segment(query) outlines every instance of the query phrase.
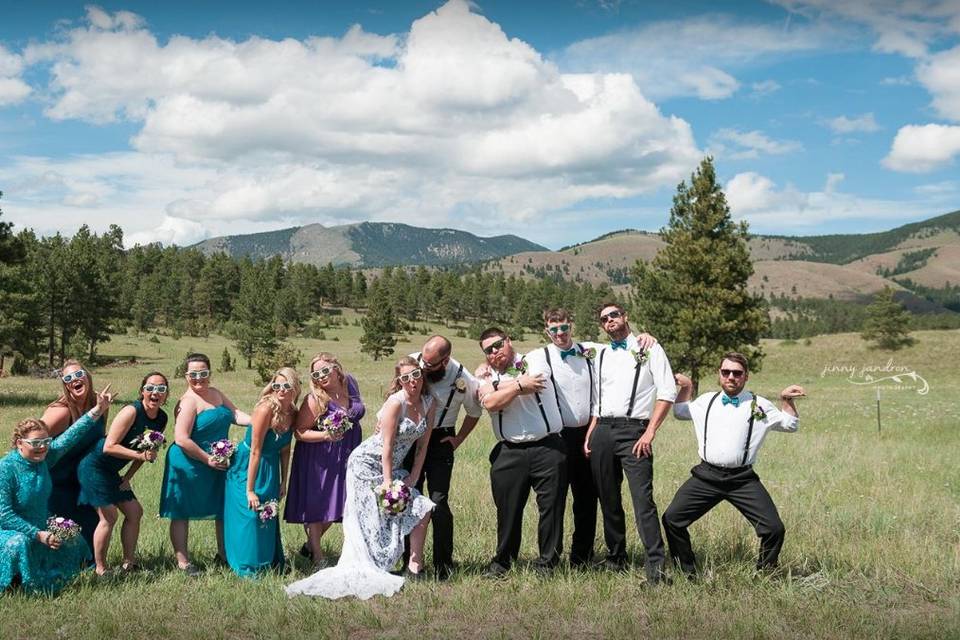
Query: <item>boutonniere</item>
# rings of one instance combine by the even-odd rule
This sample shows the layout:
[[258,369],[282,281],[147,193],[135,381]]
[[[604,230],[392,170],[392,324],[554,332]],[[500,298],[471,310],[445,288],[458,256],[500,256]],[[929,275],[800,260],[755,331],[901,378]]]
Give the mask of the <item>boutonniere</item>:
[[758,405],[757,400],[755,395],[751,402],[751,417],[756,421],[764,421],[767,419],[767,415],[765,411]]
[[595,359],[597,355],[597,350],[592,347],[588,348],[584,348],[581,352],[581,356],[589,360]]
[[515,360],[515,362],[511,366],[507,368],[506,373],[512,376],[516,377],[522,374],[525,374],[527,370],[527,363],[525,357],[522,357]]
[[631,349],[631,353],[633,356],[638,366],[642,366],[649,358],[649,350]]
[[467,384],[465,379],[461,377],[457,377],[455,381],[454,385],[457,392],[461,393],[465,392],[467,388]]

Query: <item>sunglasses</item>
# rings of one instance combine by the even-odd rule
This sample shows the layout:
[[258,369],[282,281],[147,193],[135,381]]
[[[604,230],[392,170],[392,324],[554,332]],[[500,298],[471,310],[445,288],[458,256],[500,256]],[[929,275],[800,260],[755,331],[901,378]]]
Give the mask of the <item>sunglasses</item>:
[[325,366],[310,373],[313,380],[322,380],[326,378],[334,372],[341,368],[337,365],[331,365],[329,366]]
[[745,370],[740,370],[720,369],[720,375],[723,377],[731,377],[739,379],[745,374]]
[[36,450],[45,448],[49,446],[53,439],[52,437],[46,437],[42,438],[21,438],[20,441],[28,445],[33,449]]
[[401,375],[397,378],[401,384],[407,384],[413,381],[421,379],[423,374],[421,369],[415,369],[407,373]]
[[442,358],[438,361],[433,363],[426,361],[421,355],[418,359],[422,369],[434,369],[442,365],[446,357]]
[[194,380],[201,379],[207,379],[210,375],[210,369],[203,369],[205,370],[190,371],[186,373],[187,377]]
[[601,315],[599,318],[601,324],[606,324],[609,320],[621,318],[624,314],[620,310],[612,311],[605,315]]
[[80,369],[70,374],[62,375],[61,379],[63,383],[68,384],[73,381],[81,379],[85,377],[86,373],[84,369]]
[[148,393],[155,393],[153,392],[162,393],[166,393],[168,389],[167,385],[163,384],[156,384],[158,385],[150,384],[145,384],[142,389]]
[[559,333],[567,333],[570,329],[570,324],[562,324],[561,325],[553,326],[547,328],[547,331],[551,334],[555,335]]
[[286,390],[292,390],[293,386],[290,382],[285,382],[281,383],[275,382],[271,384],[272,391],[280,391],[281,389]]
[[503,350],[506,338],[502,338],[481,349],[485,355],[489,355],[495,350]]

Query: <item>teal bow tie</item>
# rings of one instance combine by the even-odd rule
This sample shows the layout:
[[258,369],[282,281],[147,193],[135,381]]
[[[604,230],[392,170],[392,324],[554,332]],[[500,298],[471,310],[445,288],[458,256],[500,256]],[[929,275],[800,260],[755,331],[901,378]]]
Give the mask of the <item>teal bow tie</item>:
[[573,348],[566,350],[560,350],[560,354],[563,360],[564,360],[568,357],[578,356],[580,354],[574,346]]
[[735,407],[739,407],[740,399],[739,397],[734,397],[732,398],[724,394],[722,398],[722,405],[732,404]]
[[627,350],[627,339],[611,341],[610,346],[611,344],[611,349],[615,351],[619,349]]

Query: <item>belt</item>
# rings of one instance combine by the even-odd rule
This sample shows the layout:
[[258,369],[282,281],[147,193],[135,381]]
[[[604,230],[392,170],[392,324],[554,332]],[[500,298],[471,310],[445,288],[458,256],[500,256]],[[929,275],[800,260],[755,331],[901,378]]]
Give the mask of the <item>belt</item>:
[[607,424],[611,426],[637,426],[646,427],[649,423],[649,419],[641,419],[621,417],[600,417],[597,423]]
[[508,440],[503,440],[499,442],[512,448],[525,448],[533,446],[540,446],[544,444],[549,440],[553,438],[560,438],[559,433],[550,433],[537,440],[521,442],[512,442]]
[[752,465],[733,467],[726,467],[713,464],[702,459],[701,463],[712,469],[722,473],[727,473],[734,474],[752,470]]

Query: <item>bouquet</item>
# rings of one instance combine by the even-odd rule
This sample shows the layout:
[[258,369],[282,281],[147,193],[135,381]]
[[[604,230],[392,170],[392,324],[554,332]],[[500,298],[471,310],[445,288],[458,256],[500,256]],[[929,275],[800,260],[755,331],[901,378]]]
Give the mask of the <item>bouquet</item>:
[[236,450],[236,444],[228,439],[220,439],[211,444],[209,453],[214,461],[221,464],[225,464],[229,466],[230,461]]
[[406,511],[411,499],[411,495],[410,488],[400,480],[394,480],[387,489],[378,485],[374,489],[380,508],[388,515],[399,515]]
[[81,527],[77,522],[71,519],[57,516],[53,516],[47,519],[47,530],[52,534],[57,536],[60,540],[65,541],[80,535]]
[[157,451],[165,444],[165,437],[162,432],[147,429],[144,433],[138,436],[131,441],[131,447],[139,451]]
[[337,408],[318,421],[318,428],[328,433],[333,437],[338,439],[353,427],[353,423],[349,419],[347,413],[341,409]]
[[279,503],[275,500],[271,500],[261,503],[257,510],[258,519],[261,525],[263,525],[276,518],[279,512]]

